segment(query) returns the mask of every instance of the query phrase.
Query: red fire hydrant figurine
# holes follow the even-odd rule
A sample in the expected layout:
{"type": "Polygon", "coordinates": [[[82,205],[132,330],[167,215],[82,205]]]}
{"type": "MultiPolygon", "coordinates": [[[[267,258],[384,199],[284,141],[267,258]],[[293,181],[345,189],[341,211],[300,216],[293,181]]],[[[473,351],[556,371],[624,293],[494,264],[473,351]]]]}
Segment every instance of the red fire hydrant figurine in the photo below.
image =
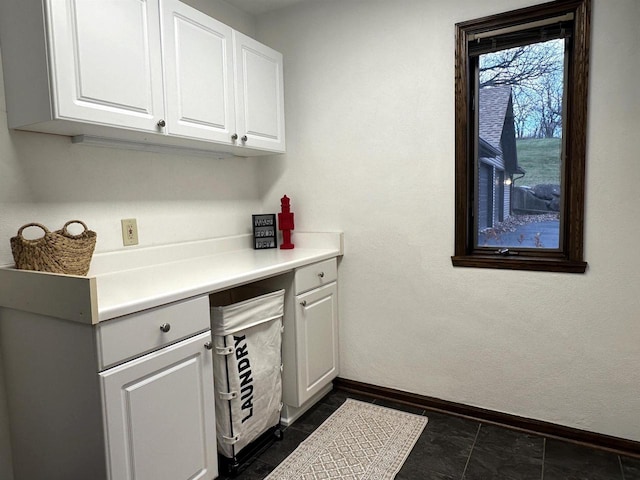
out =
{"type": "Polygon", "coordinates": [[[280,248],[283,249],[293,249],[294,245],[291,241],[291,232],[294,228],[294,213],[290,211],[290,200],[286,195],[281,198],[281,213],[278,213],[278,227],[282,232],[283,239],[280,248]]]}

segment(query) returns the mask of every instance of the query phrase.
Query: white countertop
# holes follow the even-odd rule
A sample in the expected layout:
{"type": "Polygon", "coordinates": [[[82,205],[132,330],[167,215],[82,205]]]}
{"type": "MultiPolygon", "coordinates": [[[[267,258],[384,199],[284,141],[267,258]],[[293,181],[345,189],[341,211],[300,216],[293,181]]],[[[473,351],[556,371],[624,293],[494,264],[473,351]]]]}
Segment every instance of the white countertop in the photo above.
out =
{"type": "Polygon", "coordinates": [[[294,240],[295,248],[290,250],[273,249],[253,250],[251,235],[242,235],[169,245],[125,250],[94,255],[89,273],[86,277],[45,273],[0,267],[0,306],[92,324],[177,301],[226,289],[284,273],[299,267],[343,255],[343,233],[296,233],[294,240]]]}

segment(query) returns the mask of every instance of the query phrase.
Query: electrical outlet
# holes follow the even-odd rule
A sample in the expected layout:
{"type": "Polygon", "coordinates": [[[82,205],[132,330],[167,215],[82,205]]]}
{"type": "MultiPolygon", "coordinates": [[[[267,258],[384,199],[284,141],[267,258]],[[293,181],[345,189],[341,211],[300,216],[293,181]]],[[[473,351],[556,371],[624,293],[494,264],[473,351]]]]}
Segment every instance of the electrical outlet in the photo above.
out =
{"type": "Polygon", "coordinates": [[[121,220],[122,228],[123,245],[125,246],[138,245],[138,235],[137,222],[135,218],[121,220]]]}

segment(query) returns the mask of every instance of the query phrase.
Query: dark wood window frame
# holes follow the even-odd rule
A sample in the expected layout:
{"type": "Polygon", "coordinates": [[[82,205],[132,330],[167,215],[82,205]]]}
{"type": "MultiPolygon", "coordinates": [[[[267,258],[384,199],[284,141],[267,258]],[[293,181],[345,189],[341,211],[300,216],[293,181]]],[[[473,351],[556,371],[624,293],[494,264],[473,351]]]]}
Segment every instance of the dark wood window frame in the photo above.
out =
{"type": "Polygon", "coordinates": [[[455,253],[452,259],[453,266],[578,273],[584,273],[588,265],[583,258],[583,240],[586,138],[591,0],[558,0],[552,2],[456,24],[455,85],[455,253]],[[526,250],[510,252],[506,255],[492,250],[476,248],[474,244],[474,186],[475,164],[474,145],[475,127],[470,107],[471,89],[475,87],[471,79],[468,45],[472,35],[518,26],[561,16],[573,13],[573,40],[569,55],[566,91],[566,105],[564,135],[564,201],[561,214],[561,245],[557,251],[539,250],[526,250]]]}

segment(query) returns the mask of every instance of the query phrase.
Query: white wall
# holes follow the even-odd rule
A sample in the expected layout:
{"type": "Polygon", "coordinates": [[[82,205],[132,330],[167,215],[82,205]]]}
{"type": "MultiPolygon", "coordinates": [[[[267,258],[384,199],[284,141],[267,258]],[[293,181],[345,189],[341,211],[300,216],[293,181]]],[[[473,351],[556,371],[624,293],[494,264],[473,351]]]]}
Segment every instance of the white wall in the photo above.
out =
{"type": "Polygon", "coordinates": [[[185,3],[215,18],[221,22],[232,27],[236,30],[253,37],[255,34],[255,17],[246,13],[234,6],[224,2],[224,0],[181,0],[185,3]]]}
{"type": "Polygon", "coordinates": [[[452,268],[450,259],[454,246],[454,23],[534,4],[536,0],[455,0],[404,0],[384,1],[328,0],[306,3],[257,18],[257,37],[284,53],[288,155],[263,164],[266,202],[274,203],[284,191],[291,197],[297,230],[345,230],[346,254],[341,264],[341,376],[347,378],[639,441],[640,329],[640,263],[637,183],[640,175],[637,147],[640,113],[638,46],[640,42],[640,3],[636,0],[593,0],[591,91],[589,106],[585,247],[589,270],[583,275],[452,268]]]}
{"type": "MultiPolygon", "coordinates": [[[[56,230],[68,220],[80,218],[98,233],[96,252],[122,249],[120,219],[134,217],[138,220],[140,246],[144,246],[251,232],[250,215],[262,210],[256,164],[259,160],[236,158],[221,160],[192,156],[181,156],[72,145],[67,137],[7,130],[5,95],[0,66],[0,265],[13,263],[9,240],[22,224],[36,221],[56,230]]],[[[249,35],[254,35],[255,18],[219,0],[187,0],[189,4],[249,35]]],[[[0,479],[12,479],[7,412],[0,351],[0,479]]]]}

